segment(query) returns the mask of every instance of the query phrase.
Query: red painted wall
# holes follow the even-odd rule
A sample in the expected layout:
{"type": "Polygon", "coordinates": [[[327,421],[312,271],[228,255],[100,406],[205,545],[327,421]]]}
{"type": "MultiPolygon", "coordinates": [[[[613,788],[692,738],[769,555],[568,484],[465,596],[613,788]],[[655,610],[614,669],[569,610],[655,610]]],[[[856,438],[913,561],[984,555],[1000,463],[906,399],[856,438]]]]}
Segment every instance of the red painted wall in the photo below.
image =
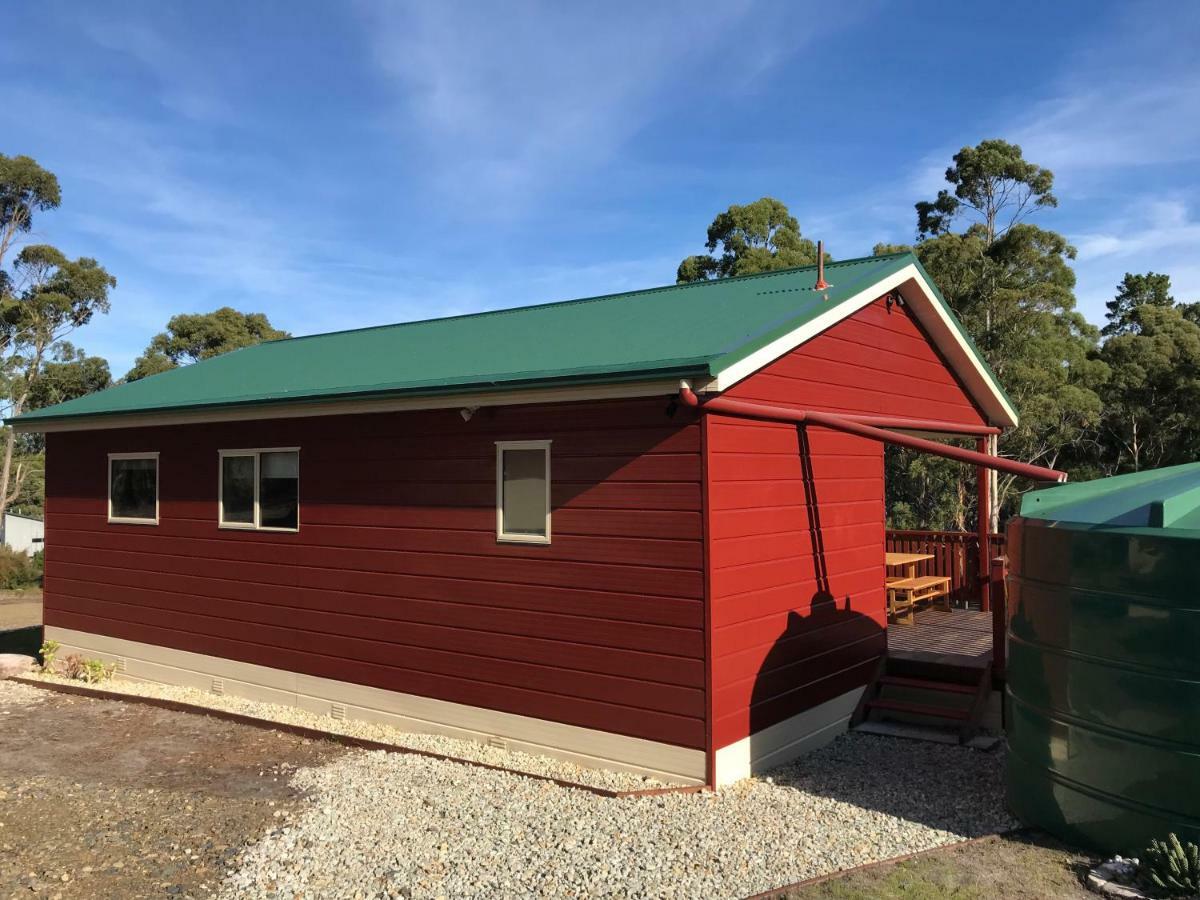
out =
{"type": "MultiPolygon", "coordinates": [[[[722,747],[866,683],[886,645],[883,446],[876,442],[823,429],[710,415],[706,424],[706,472],[709,503],[714,748],[722,747]]],[[[728,397],[825,411],[888,414],[978,424],[985,420],[917,324],[901,306],[888,309],[882,298],[726,391],[728,397]]]]}
{"type": "Polygon", "coordinates": [[[705,724],[700,427],[690,410],[668,417],[664,398],[550,406],[488,408],[465,424],[455,410],[63,433],[48,435],[45,623],[703,749],[705,724]],[[218,449],[300,446],[300,532],[293,534],[221,530],[216,526],[218,449]],[[552,439],[553,544],[546,546],[498,544],[495,539],[495,440],[552,439]],[[160,452],[160,523],[157,527],[106,523],[106,454],[144,449],[160,452]]]}

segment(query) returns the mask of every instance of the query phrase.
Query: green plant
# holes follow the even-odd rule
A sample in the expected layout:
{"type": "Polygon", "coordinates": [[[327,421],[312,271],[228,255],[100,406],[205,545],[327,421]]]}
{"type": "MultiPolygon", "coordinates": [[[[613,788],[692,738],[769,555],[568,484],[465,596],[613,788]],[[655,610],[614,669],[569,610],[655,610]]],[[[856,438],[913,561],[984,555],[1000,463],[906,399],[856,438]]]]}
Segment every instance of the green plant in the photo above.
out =
{"type": "Polygon", "coordinates": [[[84,659],[82,665],[82,670],[81,677],[83,681],[92,684],[99,683],[110,679],[116,667],[111,664],[106,664],[102,661],[97,659],[84,659]]]}
{"type": "Polygon", "coordinates": [[[1154,840],[1144,853],[1142,859],[1143,876],[1149,885],[1172,896],[1200,896],[1200,848],[1194,843],[1182,844],[1173,832],[1166,841],[1154,840]]]}
{"type": "Polygon", "coordinates": [[[61,646],[59,642],[51,640],[45,640],[39,651],[41,659],[41,667],[43,672],[52,673],[54,669],[54,661],[58,651],[61,646]]]}
{"type": "Polygon", "coordinates": [[[71,654],[64,659],[59,667],[58,674],[69,679],[83,681],[90,684],[94,684],[110,679],[115,671],[115,664],[106,664],[102,660],[85,658],[78,654],[71,654]]]}

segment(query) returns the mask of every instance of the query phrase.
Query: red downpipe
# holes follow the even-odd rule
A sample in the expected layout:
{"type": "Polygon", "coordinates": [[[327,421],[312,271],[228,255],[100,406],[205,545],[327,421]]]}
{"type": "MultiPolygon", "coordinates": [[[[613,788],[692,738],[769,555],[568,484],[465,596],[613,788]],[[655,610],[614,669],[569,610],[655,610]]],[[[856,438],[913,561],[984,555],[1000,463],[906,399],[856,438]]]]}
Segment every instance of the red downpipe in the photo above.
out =
{"type": "Polygon", "coordinates": [[[688,385],[680,385],[680,401],[687,405],[751,418],[811,424],[828,428],[895,445],[907,447],[972,465],[991,468],[1040,481],[1066,482],[1067,473],[980,453],[893,431],[886,430],[858,422],[844,416],[814,411],[796,410],[784,407],[717,397],[707,399],[702,403],[688,385]]]}
{"type": "Polygon", "coordinates": [[[938,420],[917,419],[903,417],[848,414],[842,416],[852,422],[875,426],[881,428],[933,432],[941,432],[954,435],[967,435],[976,436],[997,435],[1001,434],[1001,429],[993,426],[950,423],[938,420]]]}
{"type": "MultiPolygon", "coordinates": [[[[977,475],[977,512],[978,572],[982,611],[990,611],[990,509],[990,473],[987,468],[981,466],[976,469],[977,475]]],[[[990,438],[981,436],[977,441],[977,449],[980,454],[989,456],[990,438]]]]}

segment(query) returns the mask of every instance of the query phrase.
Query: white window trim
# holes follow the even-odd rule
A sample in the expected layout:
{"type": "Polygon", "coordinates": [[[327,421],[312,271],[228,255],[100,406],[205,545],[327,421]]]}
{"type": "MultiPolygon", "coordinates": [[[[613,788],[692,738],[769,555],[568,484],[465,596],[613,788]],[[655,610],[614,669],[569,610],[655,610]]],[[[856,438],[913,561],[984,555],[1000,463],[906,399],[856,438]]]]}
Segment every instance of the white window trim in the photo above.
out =
{"type": "Polygon", "coordinates": [[[113,524],[158,525],[160,516],[159,463],[159,451],[154,451],[109,453],[107,457],[107,473],[106,484],[107,506],[107,521],[113,524]],[[112,464],[114,460],[131,460],[133,459],[153,459],[155,464],[155,515],[153,519],[133,517],[117,517],[113,515],[112,498],[112,464]]]}
{"type": "Polygon", "coordinates": [[[526,441],[496,441],[496,523],[497,543],[551,544],[551,440],[528,440],[526,441]],[[539,449],[544,451],[545,471],[545,535],[509,534],[503,531],[503,453],[507,450],[520,450],[539,449]]]}
{"type": "Polygon", "coordinates": [[[218,451],[218,528],[225,530],[254,531],[293,533],[300,531],[299,474],[299,459],[300,447],[269,447],[267,448],[223,449],[218,451]],[[297,523],[295,527],[287,528],[261,525],[261,513],[259,500],[260,484],[260,458],[262,453],[293,452],[297,454],[297,523]],[[254,522],[224,522],[223,489],[223,461],[226,456],[250,456],[254,457],[253,498],[254,522]]]}

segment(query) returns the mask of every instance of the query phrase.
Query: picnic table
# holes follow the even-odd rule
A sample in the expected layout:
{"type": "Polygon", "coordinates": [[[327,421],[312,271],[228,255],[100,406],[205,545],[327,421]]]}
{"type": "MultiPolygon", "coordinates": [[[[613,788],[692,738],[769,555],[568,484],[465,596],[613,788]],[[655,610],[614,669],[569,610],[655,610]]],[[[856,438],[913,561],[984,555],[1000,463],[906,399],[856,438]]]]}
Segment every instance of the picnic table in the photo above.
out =
{"type": "Polygon", "coordinates": [[[915,607],[926,601],[936,603],[940,601],[949,609],[949,590],[950,578],[945,576],[920,576],[916,575],[917,565],[922,561],[934,559],[934,554],[920,553],[886,552],[885,557],[886,567],[903,569],[903,574],[888,577],[886,581],[889,617],[904,624],[914,624],[913,612],[915,607]]]}

